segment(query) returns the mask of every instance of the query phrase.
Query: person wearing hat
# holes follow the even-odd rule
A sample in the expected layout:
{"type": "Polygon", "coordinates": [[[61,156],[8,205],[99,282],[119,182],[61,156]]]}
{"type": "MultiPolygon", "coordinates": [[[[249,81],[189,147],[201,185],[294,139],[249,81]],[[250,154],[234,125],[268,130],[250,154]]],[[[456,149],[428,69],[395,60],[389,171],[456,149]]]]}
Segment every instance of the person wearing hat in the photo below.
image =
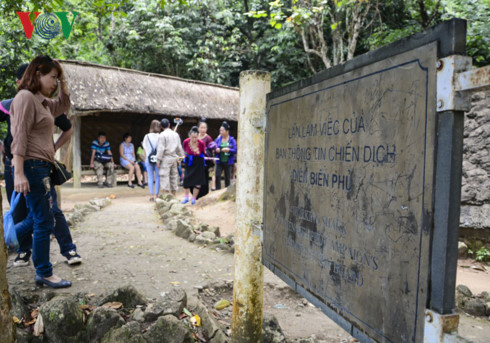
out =
{"type": "Polygon", "coordinates": [[[170,121],[165,118],[161,120],[161,126],[163,130],[160,134],[158,142],[157,155],[157,167],[159,168],[160,184],[160,188],[162,192],[167,193],[171,192],[175,196],[178,186],[179,176],[177,166],[177,160],[184,155],[184,153],[179,135],[170,128],[170,121]]]}

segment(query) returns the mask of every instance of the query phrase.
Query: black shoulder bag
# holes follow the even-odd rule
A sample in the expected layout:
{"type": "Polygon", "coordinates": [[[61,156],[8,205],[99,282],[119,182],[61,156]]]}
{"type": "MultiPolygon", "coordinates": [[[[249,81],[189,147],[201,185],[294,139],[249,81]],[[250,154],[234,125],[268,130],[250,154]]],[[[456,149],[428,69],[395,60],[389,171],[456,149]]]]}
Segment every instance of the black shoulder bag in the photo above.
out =
{"type": "Polygon", "coordinates": [[[50,175],[52,183],[55,185],[61,185],[67,181],[72,177],[71,173],[67,170],[64,164],[56,160],[55,161],[54,166],[51,171],[51,175],[50,175]]]}

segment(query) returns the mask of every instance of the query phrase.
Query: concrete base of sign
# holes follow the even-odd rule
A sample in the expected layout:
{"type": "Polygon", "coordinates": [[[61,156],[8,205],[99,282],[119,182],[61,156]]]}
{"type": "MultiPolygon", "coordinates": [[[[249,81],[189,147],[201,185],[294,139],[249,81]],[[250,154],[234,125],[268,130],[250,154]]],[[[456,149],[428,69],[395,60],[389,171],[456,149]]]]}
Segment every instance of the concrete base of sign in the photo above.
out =
{"type": "Polygon", "coordinates": [[[430,310],[426,310],[426,316],[424,336],[424,343],[471,343],[463,338],[457,335],[457,330],[459,322],[459,314],[450,314],[442,315],[430,310]]]}

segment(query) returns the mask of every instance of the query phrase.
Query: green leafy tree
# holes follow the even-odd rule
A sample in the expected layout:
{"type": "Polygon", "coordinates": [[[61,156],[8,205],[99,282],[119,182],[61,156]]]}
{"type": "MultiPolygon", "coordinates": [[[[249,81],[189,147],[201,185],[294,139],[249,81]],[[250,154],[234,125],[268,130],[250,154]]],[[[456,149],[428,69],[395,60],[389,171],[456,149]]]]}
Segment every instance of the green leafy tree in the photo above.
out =
{"type": "Polygon", "coordinates": [[[488,24],[490,21],[490,0],[467,0],[463,1],[455,0],[413,0],[407,1],[393,0],[389,0],[379,6],[381,19],[381,24],[375,28],[373,34],[364,41],[366,48],[373,49],[390,43],[435,25],[444,20],[455,18],[465,19],[468,21],[467,40],[467,54],[472,57],[476,66],[482,66],[490,64],[490,27],[488,24]]]}
{"type": "Polygon", "coordinates": [[[473,58],[474,65],[479,66],[490,65],[490,0],[469,0],[465,1],[447,0],[443,0],[444,10],[442,17],[444,19],[448,19],[454,17],[465,19],[468,21],[467,36],[467,54],[473,58]]]}
{"type": "MultiPolygon", "coordinates": [[[[328,68],[353,58],[363,31],[368,30],[375,22],[378,16],[378,2],[374,0],[322,0],[293,0],[290,7],[286,6],[284,2],[278,0],[271,2],[270,25],[278,29],[292,27],[300,35],[304,50],[307,55],[308,63],[313,73],[322,68],[328,68]],[[318,61],[322,61],[319,66],[318,61]]],[[[263,11],[253,11],[248,14],[254,17],[261,17],[267,14],[263,11]]]]}

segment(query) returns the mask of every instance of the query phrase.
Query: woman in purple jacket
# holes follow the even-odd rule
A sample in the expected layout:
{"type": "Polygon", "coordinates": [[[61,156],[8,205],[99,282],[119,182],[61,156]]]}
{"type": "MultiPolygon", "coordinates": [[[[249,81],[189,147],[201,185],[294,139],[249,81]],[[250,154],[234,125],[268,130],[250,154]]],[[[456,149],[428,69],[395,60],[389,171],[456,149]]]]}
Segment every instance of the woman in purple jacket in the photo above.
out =
{"type": "Polygon", "coordinates": [[[228,187],[230,184],[231,173],[235,162],[235,156],[237,151],[237,147],[235,139],[229,135],[230,126],[226,121],[221,124],[220,130],[220,136],[215,140],[216,144],[216,156],[219,158],[216,162],[216,168],[215,172],[216,182],[216,189],[221,189],[221,174],[224,169],[225,176],[225,187],[228,187]]]}

